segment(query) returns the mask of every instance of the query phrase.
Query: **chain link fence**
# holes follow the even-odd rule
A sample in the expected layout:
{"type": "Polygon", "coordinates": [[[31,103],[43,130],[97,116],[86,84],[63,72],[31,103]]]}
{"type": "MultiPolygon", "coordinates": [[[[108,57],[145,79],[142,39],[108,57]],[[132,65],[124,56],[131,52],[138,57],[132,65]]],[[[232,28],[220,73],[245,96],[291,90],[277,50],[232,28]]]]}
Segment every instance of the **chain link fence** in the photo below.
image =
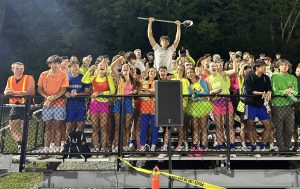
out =
{"type": "MultiPolygon", "coordinates": [[[[43,97],[1,97],[1,128],[0,137],[1,153],[20,154],[23,146],[25,154],[55,156],[63,158],[78,157],[76,158],[94,156],[100,157],[112,155],[130,155],[137,156],[150,155],[154,156],[166,154],[168,143],[168,133],[166,128],[157,127],[155,121],[155,101],[153,96],[131,95],[133,96],[101,96],[91,99],[85,96],[59,100],[64,103],[58,104],[52,104],[45,106],[43,97]],[[12,99],[21,99],[21,103],[12,103],[12,99]],[[24,129],[27,130],[24,136],[24,129]]],[[[286,101],[287,97],[273,97],[271,102],[267,103],[259,108],[248,103],[243,103],[243,96],[232,96],[228,95],[218,96],[199,96],[191,95],[186,97],[188,102],[184,111],[184,127],[172,127],[171,147],[173,155],[186,155],[191,157],[207,155],[234,154],[255,154],[259,153],[276,154],[296,154],[298,149],[299,107],[299,102],[294,101],[288,105],[281,105],[279,101],[286,101]],[[231,105],[233,97],[238,102],[236,106],[231,105]]]]}

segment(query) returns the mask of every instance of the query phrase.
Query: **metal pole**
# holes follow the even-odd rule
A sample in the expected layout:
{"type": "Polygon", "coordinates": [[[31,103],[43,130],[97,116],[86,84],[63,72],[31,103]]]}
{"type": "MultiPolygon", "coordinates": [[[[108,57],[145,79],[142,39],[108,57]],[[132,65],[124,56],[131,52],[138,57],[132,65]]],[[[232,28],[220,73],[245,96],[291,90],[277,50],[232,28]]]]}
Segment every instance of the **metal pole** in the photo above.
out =
{"type": "Polygon", "coordinates": [[[37,149],[37,145],[39,133],[39,125],[40,121],[38,119],[35,125],[35,136],[34,145],[34,149],[37,149]]]}
{"type": "MultiPolygon", "coordinates": [[[[3,120],[3,110],[4,112],[3,104],[3,100],[4,96],[5,95],[1,94],[0,99],[0,109],[1,107],[0,116],[0,128],[2,128],[3,120]]],[[[0,133],[1,141],[2,141],[1,144],[1,153],[5,152],[4,151],[4,137],[5,131],[4,129],[3,133],[0,133]]]]}
{"type": "Polygon", "coordinates": [[[1,109],[0,114],[0,122],[1,120],[0,124],[0,128],[2,128],[3,119],[2,121],[3,117],[3,99],[4,97],[1,93],[0,100],[0,105],[1,109]]]}
{"type": "MultiPolygon", "coordinates": [[[[175,21],[163,20],[158,19],[154,19],[154,21],[160,22],[171,23],[175,23],[175,21]]],[[[149,18],[141,17],[137,17],[138,19],[145,20],[149,20],[149,18]]]]}
{"type": "Polygon", "coordinates": [[[226,139],[227,145],[227,156],[226,165],[228,170],[230,170],[230,133],[229,118],[229,102],[228,97],[229,99],[228,95],[226,98],[225,96],[226,102],[226,112],[225,121],[226,131],[226,135],[227,141],[226,139]]]}
{"type": "Polygon", "coordinates": [[[25,168],[26,153],[27,143],[28,136],[29,122],[30,111],[31,97],[26,97],[25,110],[24,117],[23,130],[21,146],[20,162],[19,167],[19,172],[23,172],[25,168]]]}
{"type": "MultiPolygon", "coordinates": [[[[118,130],[119,128],[118,147],[118,157],[121,157],[123,149],[123,135],[122,128],[124,128],[123,122],[125,113],[125,97],[121,97],[121,105],[119,125],[118,130]]],[[[121,162],[118,158],[117,160],[117,171],[119,171],[120,170],[121,162]]]]}
{"type": "MultiPolygon", "coordinates": [[[[172,174],[172,161],[171,156],[172,158],[171,147],[171,127],[169,126],[167,127],[168,133],[168,151],[169,163],[168,161],[169,174],[172,174]]],[[[173,183],[173,178],[172,180],[171,176],[169,176],[169,181],[168,185],[169,189],[171,189],[173,184],[172,181],[173,183]]]]}

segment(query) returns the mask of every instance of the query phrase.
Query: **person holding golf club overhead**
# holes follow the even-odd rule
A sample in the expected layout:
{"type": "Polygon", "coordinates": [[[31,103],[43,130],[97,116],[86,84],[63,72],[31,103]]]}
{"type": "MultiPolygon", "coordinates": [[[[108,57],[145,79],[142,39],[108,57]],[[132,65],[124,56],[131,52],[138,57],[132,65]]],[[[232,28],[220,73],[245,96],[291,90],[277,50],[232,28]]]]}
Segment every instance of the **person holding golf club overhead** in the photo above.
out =
{"type": "Polygon", "coordinates": [[[172,55],[175,50],[176,52],[176,49],[180,41],[181,31],[181,22],[177,20],[176,19],[175,23],[177,26],[177,30],[175,39],[174,43],[170,46],[169,45],[169,37],[167,36],[161,36],[160,39],[160,45],[156,42],[153,36],[152,29],[152,23],[156,20],[152,17],[149,18],[148,26],[148,30],[147,32],[148,38],[152,47],[154,51],[154,66],[157,70],[158,69],[162,66],[166,66],[167,68],[168,73],[172,73],[172,55]]]}

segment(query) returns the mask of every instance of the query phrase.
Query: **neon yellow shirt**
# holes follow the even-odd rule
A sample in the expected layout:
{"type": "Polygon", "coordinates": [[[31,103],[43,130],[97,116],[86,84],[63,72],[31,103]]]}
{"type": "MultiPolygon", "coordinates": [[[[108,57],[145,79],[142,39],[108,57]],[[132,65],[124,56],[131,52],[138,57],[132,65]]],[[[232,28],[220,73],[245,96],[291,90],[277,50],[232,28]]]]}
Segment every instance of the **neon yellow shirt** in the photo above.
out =
{"type": "Polygon", "coordinates": [[[80,68],[80,71],[82,75],[85,75],[86,71],[87,72],[89,68],[86,67],[82,65],[80,68]]]}
{"type": "Polygon", "coordinates": [[[209,75],[206,80],[207,80],[207,84],[208,82],[212,88],[212,90],[218,89],[222,89],[221,93],[219,94],[227,95],[225,94],[230,94],[229,90],[230,86],[230,80],[228,76],[226,76],[226,80],[220,73],[218,73],[214,76],[215,75],[209,75]]]}
{"type": "MultiPolygon", "coordinates": [[[[238,76],[238,83],[240,87],[239,88],[239,94],[242,94],[242,89],[244,82],[244,77],[242,77],[238,76]]],[[[240,112],[244,112],[244,110],[245,104],[242,102],[240,100],[237,107],[237,111],[240,112]]]]}
{"type": "MultiPolygon", "coordinates": [[[[188,79],[184,78],[178,79],[180,78],[174,78],[170,80],[180,80],[182,84],[182,94],[184,95],[188,95],[189,93],[189,89],[190,83],[188,79]]],[[[183,108],[185,109],[187,107],[188,101],[188,97],[184,97],[183,100],[183,108]]]]}
{"type": "MultiPolygon", "coordinates": [[[[93,75],[91,75],[89,71],[88,71],[83,77],[81,81],[85,84],[90,84],[94,82],[105,82],[107,78],[107,81],[109,86],[109,90],[107,91],[102,92],[103,95],[114,95],[116,91],[115,88],[114,82],[112,76],[110,75],[104,77],[100,77],[98,73],[93,75]]],[[[104,98],[98,97],[95,99],[101,102],[108,102],[109,100],[108,98],[104,98]]]]}

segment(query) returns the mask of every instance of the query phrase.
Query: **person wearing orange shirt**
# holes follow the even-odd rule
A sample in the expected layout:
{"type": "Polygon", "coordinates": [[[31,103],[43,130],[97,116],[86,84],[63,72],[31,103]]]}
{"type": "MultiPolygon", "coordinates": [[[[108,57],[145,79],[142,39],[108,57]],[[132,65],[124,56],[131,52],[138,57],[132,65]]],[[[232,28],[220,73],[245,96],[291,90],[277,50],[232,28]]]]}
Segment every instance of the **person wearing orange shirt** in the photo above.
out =
{"type": "MultiPolygon", "coordinates": [[[[16,97],[23,96],[34,95],[35,93],[35,89],[34,87],[35,83],[34,78],[30,75],[24,75],[24,64],[20,62],[15,62],[11,65],[11,69],[13,73],[13,75],[8,78],[6,87],[4,93],[5,96],[18,96],[16,97]]],[[[21,127],[23,124],[23,122],[25,114],[25,108],[23,107],[12,107],[12,108],[9,115],[10,119],[10,122],[11,132],[14,139],[18,144],[18,151],[20,151],[21,143],[22,136],[21,127]]],[[[10,104],[22,105],[26,102],[24,98],[10,98],[9,101],[10,104]]]]}
{"type": "MultiPolygon", "coordinates": [[[[140,145],[141,143],[140,151],[146,151],[148,146],[147,141],[147,132],[150,122],[151,124],[151,136],[152,134],[151,141],[151,146],[150,151],[154,151],[156,150],[156,146],[158,142],[158,127],[155,126],[155,99],[152,97],[142,97],[140,108],[141,114],[140,135],[140,145]]],[[[144,95],[154,94],[155,90],[155,83],[157,72],[155,68],[150,68],[148,72],[148,76],[146,80],[142,81],[141,86],[140,84],[139,94],[144,95]]]]}
{"type": "Polygon", "coordinates": [[[45,99],[42,115],[42,118],[45,122],[44,153],[51,152],[58,152],[63,144],[61,144],[61,140],[64,139],[65,128],[61,122],[65,120],[66,114],[65,100],[60,97],[65,94],[67,86],[69,87],[68,77],[66,73],[60,70],[60,63],[62,62],[62,58],[56,55],[52,55],[47,59],[47,63],[50,68],[50,70],[45,71],[41,73],[39,78],[38,85],[38,91],[45,99]]]}

